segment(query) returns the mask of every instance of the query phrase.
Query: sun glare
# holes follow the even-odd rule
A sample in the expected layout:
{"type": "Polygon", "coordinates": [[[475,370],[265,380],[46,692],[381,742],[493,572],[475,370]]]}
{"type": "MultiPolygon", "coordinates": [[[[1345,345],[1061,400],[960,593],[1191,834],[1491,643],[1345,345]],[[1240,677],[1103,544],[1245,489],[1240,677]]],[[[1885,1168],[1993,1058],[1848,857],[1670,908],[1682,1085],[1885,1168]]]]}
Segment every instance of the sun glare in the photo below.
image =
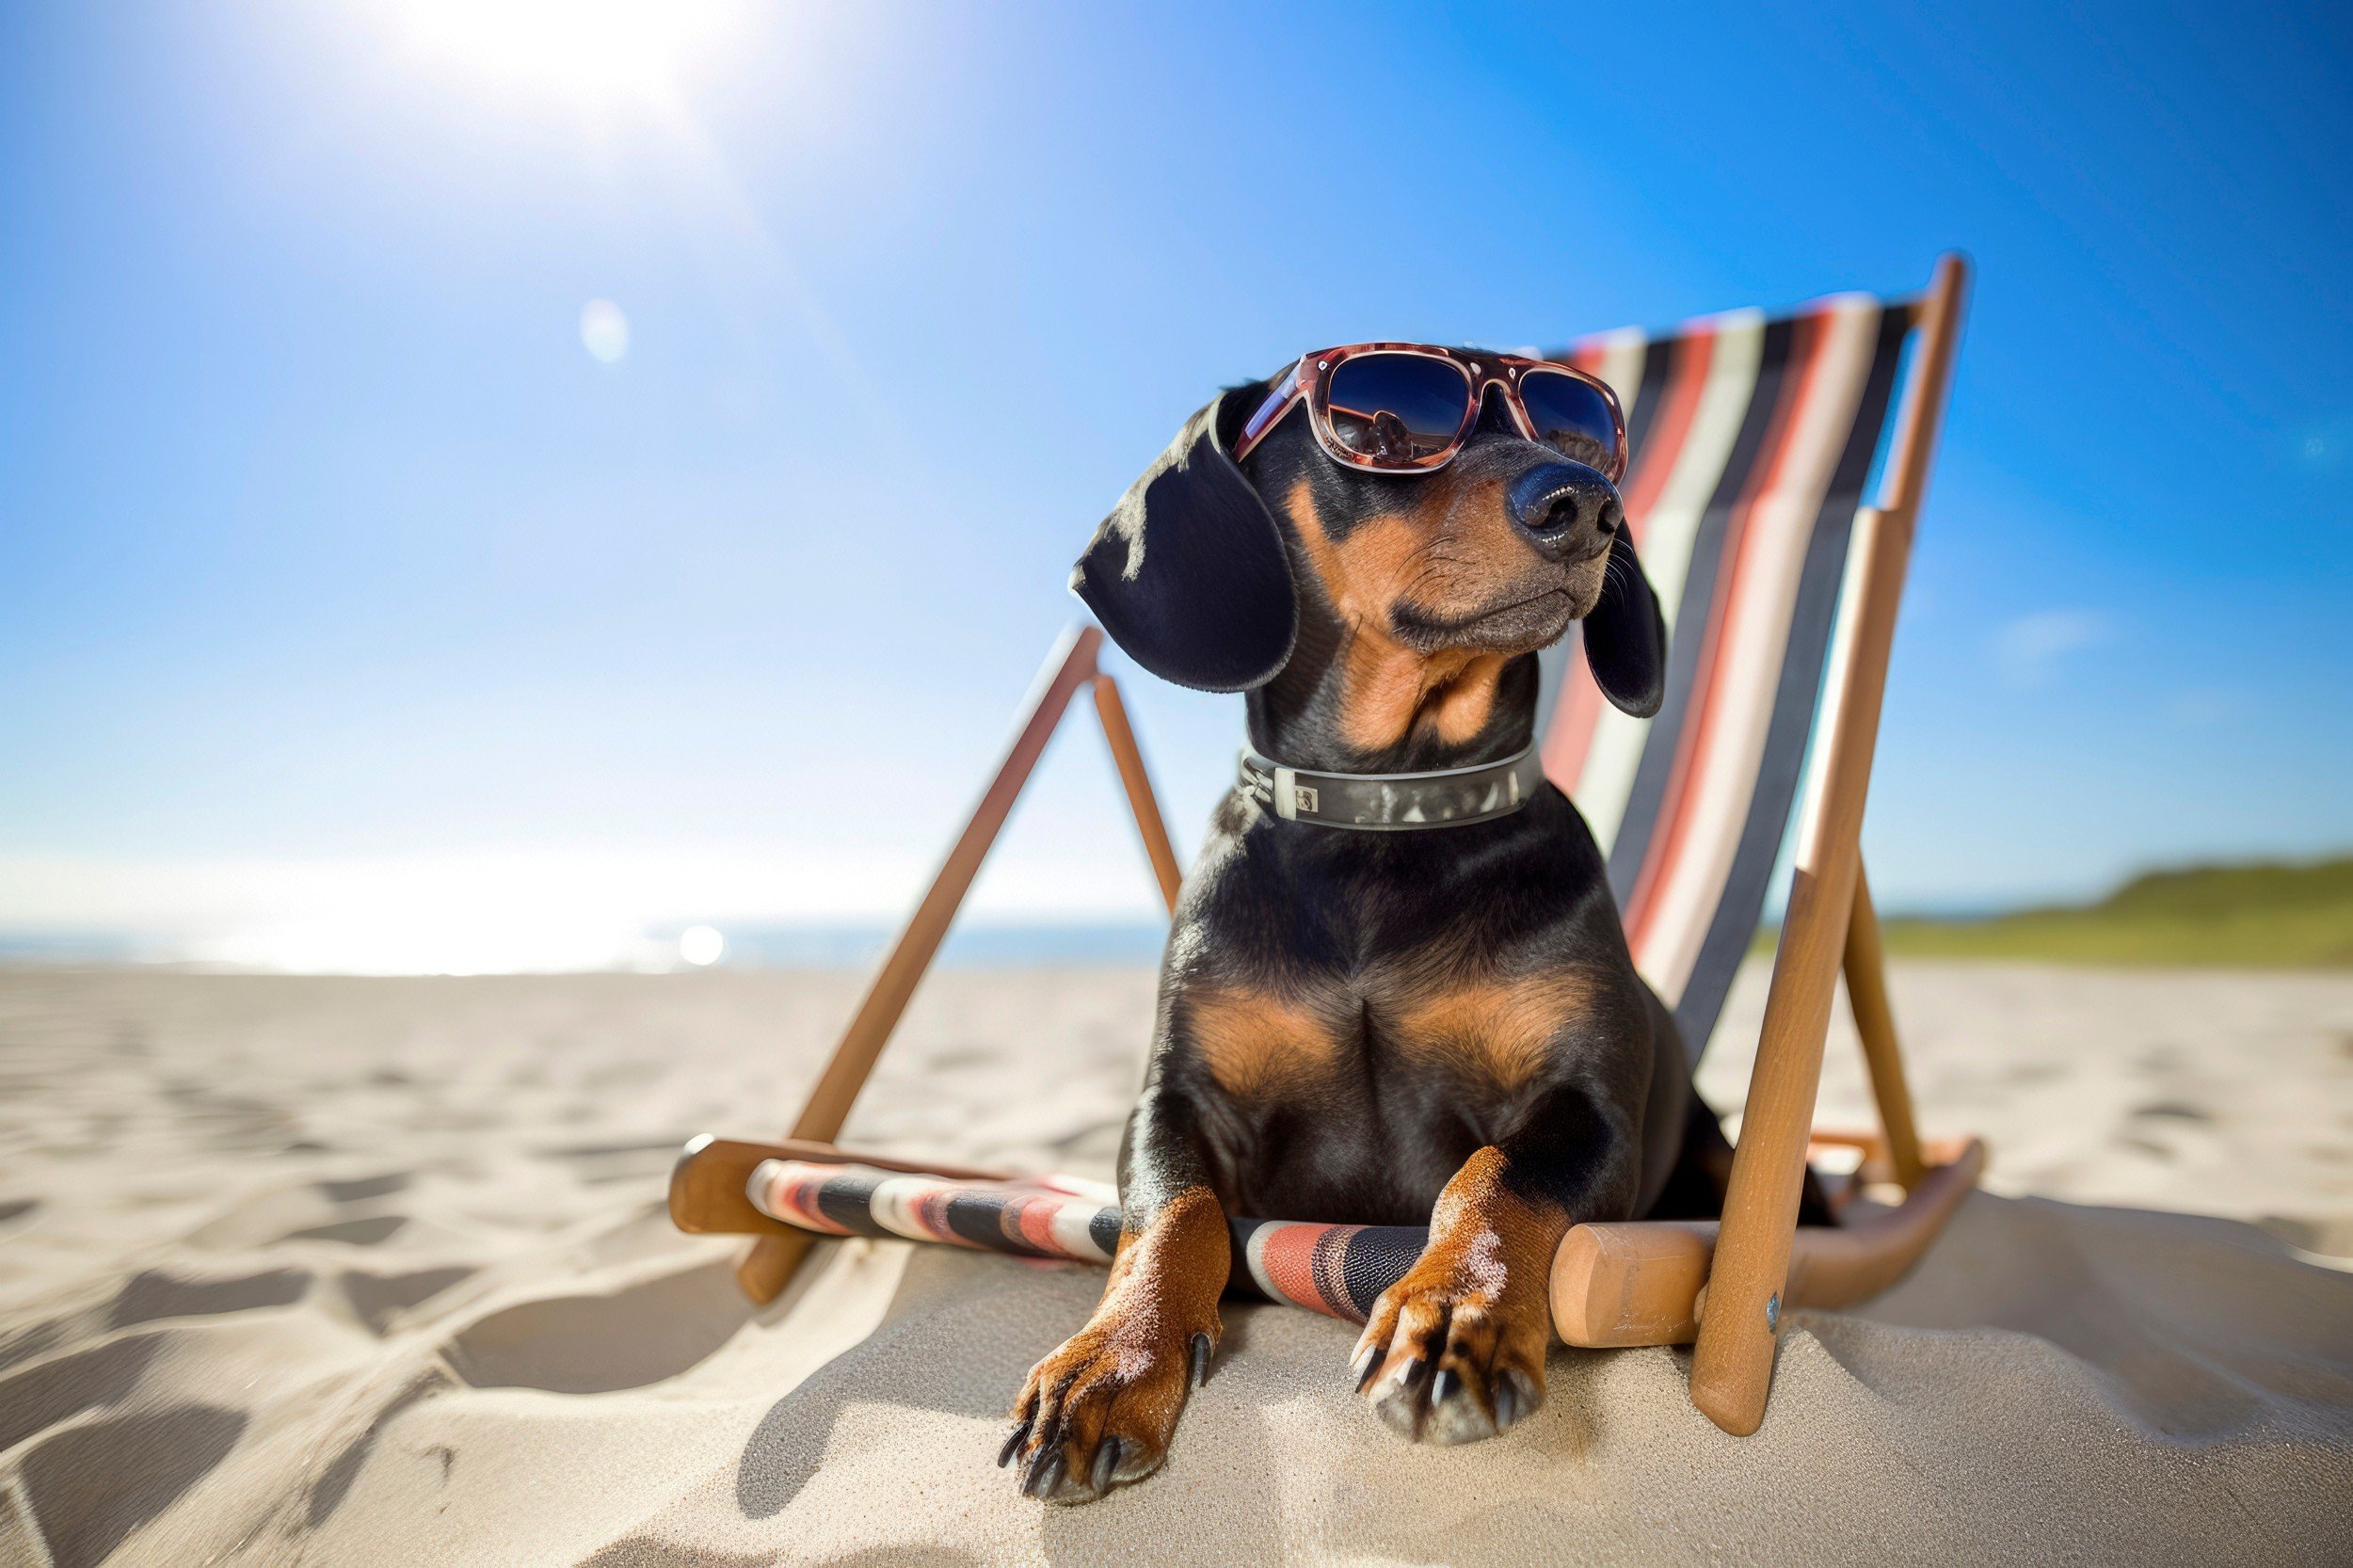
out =
{"type": "Polygon", "coordinates": [[[584,345],[592,357],[604,363],[616,363],[626,356],[630,342],[630,327],[625,313],[613,301],[600,298],[590,300],[582,312],[580,331],[584,345]]]}
{"type": "Polygon", "coordinates": [[[674,96],[683,77],[740,33],[746,10],[744,0],[393,0],[392,16],[411,43],[439,65],[477,77],[484,86],[499,91],[566,99],[586,108],[674,96]]]}

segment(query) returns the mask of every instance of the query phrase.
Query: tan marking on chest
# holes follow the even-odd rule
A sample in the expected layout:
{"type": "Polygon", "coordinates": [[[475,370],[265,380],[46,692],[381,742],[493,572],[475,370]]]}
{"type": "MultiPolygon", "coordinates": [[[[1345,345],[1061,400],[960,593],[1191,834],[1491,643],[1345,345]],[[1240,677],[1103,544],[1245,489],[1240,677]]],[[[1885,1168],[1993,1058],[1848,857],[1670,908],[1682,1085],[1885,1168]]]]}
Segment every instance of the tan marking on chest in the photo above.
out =
{"type": "Polygon", "coordinates": [[[1478,980],[1407,993],[1386,1009],[1392,1020],[1391,1034],[1401,1050],[1487,1078],[1509,1091],[1523,1087],[1537,1074],[1553,1041],[1592,1001],[1593,982],[1580,971],[1567,970],[1517,979],[1478,980]]]}
{"type": "Polygon", "coordinates": [[[1339,1042],[1328,1012],[1305,1000],[1250,987],[1220,985],[1189,990],[1179,1003],[1181,1021],[1205,1065],[1221,1087],[1238,1098],[1255,1097],[1332,1070],[1339,1042]]]}

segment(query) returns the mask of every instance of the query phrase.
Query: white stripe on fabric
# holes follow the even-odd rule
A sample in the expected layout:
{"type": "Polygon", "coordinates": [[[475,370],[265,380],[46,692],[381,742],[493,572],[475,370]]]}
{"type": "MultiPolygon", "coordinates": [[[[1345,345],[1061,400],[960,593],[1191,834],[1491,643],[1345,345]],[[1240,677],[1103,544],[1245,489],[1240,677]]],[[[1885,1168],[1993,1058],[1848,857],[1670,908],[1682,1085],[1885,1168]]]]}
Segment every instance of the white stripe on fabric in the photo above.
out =
{"type": "Polygon", "coordinates": [[[1279,1226],[1268,1223],[1254,1229],[1245,1247],[1245,1258],[1255,1283],[1258,1288],[1270,1301],[1282,1302],[1290,1299],[1276,1285],[1267,1271],[1264,1261],[1264,1248],[1269,1238],[1279,1226]]]}
{"type": "MultiPolygon", "coordinates": [[[[1761,311],[1748,310],[1719,316],[1706,378],[1676,460],[1656,504],[1641,522],[1640,554],[1673,638],[1701,520],[1721,480],[1753,395],[1761,365],[1767,318],[1761,311]]],[[[1653,724],[1602,705],[1574,796],[1606,857],[1614,843],[1653,724]]]]}
{"type": "Polygon", "coordinates": [[[825,1213],[816,1200],[816,1192],[824,1178],[840,1168],[771,1158],[759,1162],[746,1181],[746,1196],[756,1209],[781,1223],[834,1235],[852,1234],[825,1213]]]}
{"type": "Polygon", "coordinates": [[[915,1240],[933,1241],[947,1239],[921,1224],[916,1215],[916,1205],[928,1194],[944,1185],[932,1178],[914,1176],[893,1176],[876,1182],[870,1203],[870,1214],[882,1228],[915,1240]]]}
{"type": "MultiPolygon", "coordinates": [[[[1790,390],[1799,400],[1777,453],[1760,454],[1772,487],[1753,499],[1733,563],[1736,599],[1726,601],[1705,704],[1696,692],[1685,724],[1699,724],[1712,708],[1712,728],[1690,755],[1675,859],[1663,868],[1644,921],[1637,966],[1672,1008],[1680,999],[1724,888],[1746,822],[1769,731],[1800,583],[1813,530],[1841,456],[1876,353],[1881,303],[1866,296],[1828,300],[1818,329],[1824,335],[1803,384],[1790,390]]],[[[1662,821],[1658,833],[1672,838],[1675,825],[1662,821]]]]}
{"type": "Polygon", "coordinates": [[[1587,343],[1596,353],[1594,374],[1609,384],[1617,396],[1625,418],[1632,420],[1645,365],[1647,337],[1641,328],[1625,328],[1596,335],[1587,343]]]}
{"type": "Polygon", "coordinates": [[[1103,1210],[1101,1206],[1092,1205],[1081,1199],[1068,1199],[1055,1202],[1049,1230],[1057,1247],[1068,1256],[1082,1260],[1109,1263],[1112,1256],[1093,1239],[1092,1224],[1103,1210]]]}
{"type": "MultiPolygon", "coordinates": [[[[1876,555],[1882,548],[1878,507],[1859,507],[1853,540],[1845,564],[1838,610],[1826,660],[1823,690],[1814,733],[1820,737],[1834,733],[1852,680],[1863,594],[1876,555]]],[[[1812,868],[1817,858],[1828,782],[1820,747],[1813,747],[1807,758],[1800,799],[1792,861],[1799,868],[1812,868]]]]}
{"type": "Polygon", "coordinates": [[[778,1203],[776,1196],[776,1186],[790,1169],[786,1162],[774,1159],[766,1159],[756,1164],[746,1182],[746,1197],[755,1209],[771,1218],[789,1224],[788,1215],[776,1211],[785,1205],[778,1203]]]}

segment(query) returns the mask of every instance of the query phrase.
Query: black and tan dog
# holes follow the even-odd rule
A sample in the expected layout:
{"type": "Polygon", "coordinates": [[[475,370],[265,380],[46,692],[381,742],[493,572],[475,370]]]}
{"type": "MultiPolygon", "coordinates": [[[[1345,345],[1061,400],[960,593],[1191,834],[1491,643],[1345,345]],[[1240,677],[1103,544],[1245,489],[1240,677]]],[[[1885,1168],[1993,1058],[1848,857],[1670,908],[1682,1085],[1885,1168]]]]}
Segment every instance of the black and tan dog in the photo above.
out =
{"type": "MultiPolygon", "coordinates": [[[[1596,842],[1566,796],[1542,783],[1512,813],[1421,832],[1350,832],[1278,817],[1248,788],[1225,798],[1185,888],[1164,963],[1148,1077],[1120,1150],[1123,1234],[1105,1294],[1089,1322],[1028,1375],[1005,1450],[1028,1494],[1078,1502],[1154,1472],[1219,1340],[1229,1258],[1226,1214],[1431,1227],[1427,1251],[1375,1307],[1355,1352],[1358,1386],[1387,1423],[1417,1440],[1453,1444],[1505,1432],[1545,1398],[1549,1260],[1571,1224],[1715,1209],[1730,1151],[1691,1089],[1685,1049],[1667,1011],[1633,970],[1596,842]]],[[[1236,465],[1236,433],[1269,391],[1256,383],[1230,390],[1195,416],[1096,534],[1072,582],[1107,631],[1144,669],[1192,688],[1246,692],[1251,747],[1292,769],[1389,775],[1502,762],[1529,746],[1539,685],[1536,653],[1582,617],[1590,664],[1609,699],[1636,714],[1656,711],[1663,680],[1664,628],[1607,477],[1523,435],[1491,389],[1465,446],[1441,472],[1411,476],[1356,472],[1327,457],[1304,419],[1289,419],[1236,465]]]]}

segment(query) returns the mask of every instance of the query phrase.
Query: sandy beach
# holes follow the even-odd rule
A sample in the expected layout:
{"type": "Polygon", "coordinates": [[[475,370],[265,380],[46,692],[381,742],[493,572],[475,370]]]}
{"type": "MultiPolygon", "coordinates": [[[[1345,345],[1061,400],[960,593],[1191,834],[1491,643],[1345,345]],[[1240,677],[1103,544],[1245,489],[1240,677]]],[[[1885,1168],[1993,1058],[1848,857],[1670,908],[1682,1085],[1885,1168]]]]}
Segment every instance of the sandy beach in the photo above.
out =
{"type": "MultiPolygon", "coordinates": [[[[728,1243],[676,1235],[661,1208],[670,1158],[694,1131],[779,1131],[857,994],[856,975],[737,972],[456,980],[298,979],[136,972],[0,974],[0,1564],[524,1564],[724,1568],[776,1562],[1225,1561],[2353,1561],[2353,978],[1910,964],[1894,980],[1927,1131],[1987,1136],[1993,1174],[1916,1276],[1856,1314],[1801,1314],[1785,1335],[1773,1408],[1756,1437],[1725,1438],[1685,1400],[1683,1352],[1554,1352],[1549,1403],[1506,1440],[1439,1452],[1400,1443],[1349,1397],[1342,1367],[1354,1330],[1295,1309],[1228,1305],[1226,1343],[1160,1477],[1085,1510],[1030,1504],[990,1463],[1022,1370],[1082,1319],[1100,1279],[1088,1270],[867,1240],[824,1245],[786,1300],[754,1313],[732,1288],[728,1243]]],[[[978,1162],[1107,1175],[1149,1023],[1150,973],[946,972],[928,983],[851,1125],[855,1143],[978,1162]]],[[[1764,977],[1751,968],[1702,1076],[1718,1105],[1737,1104],[1764,977]]],[[[1823,1119],[1864,1122],[1868,1105],[1843,1021],[1830,1047],[1823,1119]]]]}

